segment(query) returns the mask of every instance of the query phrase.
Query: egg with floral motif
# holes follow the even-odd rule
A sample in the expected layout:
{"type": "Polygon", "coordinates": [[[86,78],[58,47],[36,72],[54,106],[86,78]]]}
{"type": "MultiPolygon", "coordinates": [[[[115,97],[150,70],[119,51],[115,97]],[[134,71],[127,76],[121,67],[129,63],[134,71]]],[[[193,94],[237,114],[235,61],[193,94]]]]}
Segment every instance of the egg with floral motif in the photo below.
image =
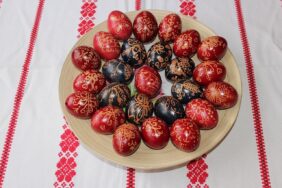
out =
{"type": "Polygon", "coordinates": [[[139,94],[139,93],[132,97],[132,98],[128,103],[126,109],[127,120],[130,122],[135,124],[138,125],[142,124],[145,120],[145,119],[150,117],[153,113],[153,104],[149,98],[149,97],[143,94],[139,94]]]}
{"type": "Polygon", "coordinates": [[[155,117],[150,117],[144,121],[141,127],[142,138],[145,144],[149,147],[153,149],[161,149],[165,147],[168,143],[169,139],[169,129],[165,122],[159,118],[155,117]]]}
{"type": "Polygon", "coordinates": [[[118,41],[113,35],[107,32],[101,31],[94,35],[93,44],[94,48],[103,59],[107,60],[116,59],[119,57],[121,49],[118,41]]]}
{"type": "Polygon", "coordinates": [[[149,42],[155,39],[156,36],[158,32],[158,25],[156,19],[152,13],[148,11],[141,11],[135,18],[133,24],[133,32],[136,38],[137,39],[142,42],[145,43],[149,42]]]}
{"type": "Polygon", "coordinates": [[[220,60],[225,54],[227,50],[227,43],[226,39],[220,36],[212,36],[203,40],[198,48],[197,54],[198,58],[202,61],[211,60],[220,60]]]}
{"type": "Polygon", "coordinates": [[[121,125],[115,130],[112,140],[113,147],[114,149],[119,155],[126,156],[132,155],[138,148],[140,146],[141,140],[141,136],[138,129],[135,125],[128,123],[126,123],[121,125]]]}
{"type": "Polygon", "coordinates": [[[72,61],[75,66],[81,70],[86,71],[84,70],[89,70],[93,69],[97,70],[99,69],[101,65],[101,61],[100,57],[96,51],[95,52],[94,48],[87,46],[77,46],[72,52],[72,61]]]}
{"type": "Polygon", "coordinates": [[[167,15],[162,19],[162,20],[159,26],[158,35],[160,40],[167,43],[173,42],[177,37],[179,35],[180,35],[182,29],[182,25],[180,17],[176,14],[172,13],[167,15]]]}
{"type": "Polygon", "coordinates": [[[132,24],[130,20],[125,14],[120,11],[116,10],[114,10],[109,14],[107,22],[109,32],[116,38],[120,40],[126,40],[131,36],[132,32],[132,24]]]}
{"type": "Polygon", "coordinates": [[[216,110],[212,104],[206,100],[204,99],[194,99],[187,104],[185,109],[186,117],[190,118],[193,121],[198,125],[200,129],[210,129],[215,128],[218,122],[218,114],[216,110]]]}
{"type": "Polygon", "coordinates": [[[95,94],[89,92],[83,91],[85,92],[76,92],[71,94],[67,97],[65,101],[65,105],[70,113],[75,116],[81,118],[86,119],[91,118],[94,113],[98,108],[99,107],[99,103],[95,95],[95,94]]]}
{"type": "Polygon", "coordinates": [[[86,91],[91,92],[96,94],[100,92],[106,85],[106,81],[104,76],[101,72],[94,70],[87,70],[78,75],[75,79],[73,83],[73,87],[75,91],[86,91]]]}
{"type": "Polygon", "coordinates": [[[158,42],[154,44],[153,44],[149,50],[147,54],[147,64],[153,68],[159,71],[164,70],[170,62],[171,60],[172,55],[172,51],[170,45],[162,42],[158,42]]]}
{"type": "Polygon", "coordinates": [[[92,117],[91,122],[92,129],[99,133],[104,134],[113,134],[116,128],[120,125],[124,123],[125,123],[125,114],[122,109],[114,106],[107,106],[97,110],[92,117]]]}

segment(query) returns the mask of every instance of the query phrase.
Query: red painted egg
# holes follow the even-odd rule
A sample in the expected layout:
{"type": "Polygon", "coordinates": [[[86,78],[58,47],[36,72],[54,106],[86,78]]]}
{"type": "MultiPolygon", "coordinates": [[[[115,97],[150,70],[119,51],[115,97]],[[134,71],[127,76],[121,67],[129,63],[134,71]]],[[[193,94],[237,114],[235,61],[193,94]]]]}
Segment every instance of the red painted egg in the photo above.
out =
{"type": "Polygon", "coordinates": [[[206,85],[214,81],[221,81],[225,79],[226,73],[226,69],[224,65],[218,61],[214,61],[213,60],[209,61],[205,61],[201,63],[196,66],[193,72],[193,79],[201,85],[206,85]]]}
{"type": "Polygon", "coordinates": [[[109,14],[107,23],[109,32],[116,38],[120,40],[126,40],[131,36],[132,32],[132,24],[128,17],[123,13],[121,11],[115,10],[109,14]]]}
{"type": "Polygon", "coordinates": [[[78,92],[70,94],[67,98],[65,102],[65,104],[70,113],[75,116],[81,118],[86,118],[84,119],[91,118],[95,111],[98,109],[99,105],[98,101],[97,101],[96,97],[93,93],[87,92],[83,91],[85,92],[78,92]]]}
{"type": "Polygon", "coordinates": [[[188,30],[184,32],[175,39],[173,46],[173,51],[176,56],[181,57],[191,57],[196,53],[201,41],[199,32],[195,30],[188,30]]]}
{"type": "Polygon", "coordinates": [[[204,94],[205,98],[217,108],[220,109],[225,109],[233,107],[236,104],[238,97],[237,91],[234,88],[234,87],[227,83],[223,82],[211,82],[206,88],[204,92],[204,94]]]}
{"type": "Polygon", "coordinates": [[[127,123],[120,125],[115,131],[113,137],[112,143],[113,143],[114,150],[119,154],[123,156],[128,156],[132,154],[137,150],[139,146],[141,141],[141,137],[138,129],[135,125],[128,123],[127,123]]]}
{"type": "Polygon", "coordinates": [[[160,149],[164,148],[167,144],[169,140],[169,131],[168,127],[164,121],[156,117],[153,117],[146,119],[143,123],[141,128],[142,136],[144,143],[149,147],[153,149],[160,149]]]}
{"type": "Polygon", "coordinates": [[[111,34],[107,32],[101,31],[97,33],[96,33],[93,40],[94,49],[98,52],[101,57],[106,60],[116,59],[119,57],[120,53],[120,46],[118,40],[111,34]]]}
{"type": "Polygon", "coordinates": [[[154,40],[157,34],[158,30],[158,25],[156,20],[153,14],[148,11],[141,11],[135,18],[133,24],[133,32],[136,38],[140,41],[144,43],[150,42],[150,41],[154,40]]]}
{"type": "Polygon", "coordinates": [[[161,41],[168,42],[173,42],[176,38],[179,34],[180,35],[182,29],[182,25],[180,17],[176,14],[172,13],[164,17],[159,26],[159,28],[158,35],[161,41]]]}
{"type": "Polygon", "coordinates": [[[156,97],[159,92],[161,87],[162,81],[160,76],[158,72],[154,69],[146,65],[137,70],[135,74],[135,86],[138,92],[146,95],[151,98],[156,97]]]}
{"type": "Polygon", "coordinates": [[[179,149],[186,152],[191,152],[197,149],[199,145],[200,141],[200,131],[197,125],[189,119],[187,118],[182,118],[184,119],[179,119],[174,122],[170,131],[171,140],[174,145],[179,149]]]}
{"type": "Polygon", "coordinates": [[[199,127],[201,129],[211,129],[215,127],[217,125],[218,121],[218,114],[216,110],[212,104],[206,100],[202,99],[194,99],[186,105],[186,109],[185,110],[186,116],[196,123],[199,127]]]}
{"type": "Polygon", "coordinates": [[[78,75],[75,79],[73,83],[73,87],[75,91],[86,91],[91,92],[96,94],[100,92],[106,85],[106,81],[104,75],[101,73],[95,70],[87,70],[78,75]]]}
{"type": "Polygon", "coordinates": [[[212,36],[203,40],[201,44],[198,49],[197,54],[199,59],[203,61],[210,60],[220,60],[225,54],[227,50],[227,42],[223,37],[217,36],[212,36]]]}
{"type": "Polygon", "coordinates": [[[106,106],[96,111],[92,117],[91,121],[91,125],[94,130],[99,133],[106,134],[110,134],[114,133],[115,129],[120,125],[124,123],[125,123],[125,114],[122,109],[119,108],[114,106],[106,106]]]}
{"type": "Polygon", "coordinates": [[[77,46],[72,52],[72,61],[75,66],[83,71],[86,70],[96,69],[96,70],[100,69],[101,64],[101,60],[99,55],[98,54],[94,49],[94,48],[86,46],[77,46]]]}

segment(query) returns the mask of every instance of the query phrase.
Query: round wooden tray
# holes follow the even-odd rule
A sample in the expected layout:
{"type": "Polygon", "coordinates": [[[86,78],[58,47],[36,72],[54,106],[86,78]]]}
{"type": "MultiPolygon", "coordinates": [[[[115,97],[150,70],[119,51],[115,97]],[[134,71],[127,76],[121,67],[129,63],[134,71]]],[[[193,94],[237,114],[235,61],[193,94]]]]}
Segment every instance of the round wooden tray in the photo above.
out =
{"type": "MultiPolygon", "coordinates": [[[[201,140],[199,148],[195,151],[190,153],[183,152],[175,148],[171,142],[162,150],[154,150],[150,149],[142,142],[136,153],[127,157],[123,157],[115,153],[115,152],[112,146],[112,135],[104,135],[98,134],[91,129],[90,120],[82,120],[71,115],[65,107],[65,100],[69,94],[73,92],[72,84],[74,79],[81,72],[73,64],[71,60],[71,50],[66,59],[62,69],[59,84],[59,94],[61,107],[71,129],[87,149],[98,157],[123,166],[146,170],[158,170],[172,168],[181,165],[199,157],[215,148],[224,138],[232,128],[239,111],[241,100],[241,83],[240,74],[234,58],[229,49],[222,60],[227,70],[227,75],[225,81],[235,87],[239,95],[238,103],[232,109],[218,111],[219,113],[219,122],[216,128],[205,131],[201,131],[201,140]]],[[[202,39],[215,34],[208,28],[194,19],[180,15],[182,22],[182,31],[193,28],[199,31],[202,39]]],[[[73,49],[78,46],[83,45],[93,46],[93,37],[96,32],[101,31],[107,31],[107,22],[105,21],[96,26],[86,34],[74,45],[73,49]]],[[[163,17],[172,12],[160,10],[149,10],[154,14],[159,24],[163,17]]],[[[165,94],[170,95],[170,83],[166,81],[162,70],[161,74],[163,82],[162,88],[165,94]]],[[[139,11],[135,11],[126,13],[132,22],[139,11]]],[[[154,42],[150,44],[146,46],[147,50],[151,45],[159,40],[157,37],[154,42]]],[[[196,64],[200,62],[195,55],[193,58],[196,64]]],[[[130,87],[134,87],[132,83],[130,87]]]]}

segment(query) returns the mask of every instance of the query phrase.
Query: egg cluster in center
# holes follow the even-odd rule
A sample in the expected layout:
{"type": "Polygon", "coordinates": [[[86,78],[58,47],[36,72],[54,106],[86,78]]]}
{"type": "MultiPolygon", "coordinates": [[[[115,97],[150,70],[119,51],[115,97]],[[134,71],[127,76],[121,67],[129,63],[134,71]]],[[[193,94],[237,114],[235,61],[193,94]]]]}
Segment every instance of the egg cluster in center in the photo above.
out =
{"type": "Polygon", "coordinates": [[[73,92],[66,99],[65,104],[70,113],[78,118],[91,119],[91,126],[96,133],[112,135],[113,149],[119,154],[125,156],[133,154],[138,148],[142,140],[149,148],[158,150],[166,147],[170,139],[176,148],[186,152],[195,151],[199,146],[201,138],[200,130],[213,129],[217,124],[219,119],[217,110],[222,110],[233,107],[237,101],[238,95],[233,86],[223,81],[226,75],[226,69],[221,61],[227,50],[227,42],[222,36],[211,36],[202,40],[199,32],[193,29],[182,31],[182,25],[181,18],[176,14],[172,13],[165,16],[159,24],[153,14],[148,11],[140,11],[132,23],[125,13],[118,11],[112,11],[107,18],[108,31],[98,31],[93,37],[93,46],[79,46],[72,50],[72,61],[75,66],[82,71],[73,82],[73,92]],[[171,96],[159,96],[163,82],[171,82],[171,96]],[[144,45],[152,42],[157,37],[161,40],[151,45],[147,52],[144,45]],[[196,54],[201,63],[196,66],[191,58],[196,54]],[[132,94],[129,84],[134,80],[136,94],[132,94]],[[166,80],[161,80],[160,71],[164,71],[166,80]],[[103,65],[101,59],[105,60],[103,65]]]}

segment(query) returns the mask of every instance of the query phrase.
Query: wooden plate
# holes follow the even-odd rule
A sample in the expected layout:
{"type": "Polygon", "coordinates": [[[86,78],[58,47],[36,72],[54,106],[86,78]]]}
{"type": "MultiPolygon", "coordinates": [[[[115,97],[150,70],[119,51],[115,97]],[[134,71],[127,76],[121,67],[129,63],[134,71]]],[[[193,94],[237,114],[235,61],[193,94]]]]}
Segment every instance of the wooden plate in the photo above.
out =
{"type": "MultiPolygon", "coordinates": [[[[91,129],[90,120],[85,120],[79,119],[71,115],[67,110],[65,106],[65,100],[69,94],[73,92],[72,85],[74,78],[81,72],[72,64],[71,57],[71,50],[66,59],[62,69],[59,84],[59,95],[62,109],[70,127],[81,142],[90,152],[101,158],[120,165],[145,170],[157,170],[171,168],[181,165],[199,157],[215,148],[224,138],[232,128],[239,111],[242,91],[241,90],[241,83],[240,74],[234,58],[229,49],[222,61],[226,67],[227,71],[226,81],[235,87],[239,95],[238,103],[233,108],[219,112],[219,122],[216,128],[206,131],[201,131],[201,142],[199,148],[195,151],[190,153],[186,153],[176,149],[170,141],[168,146],[161,150],[151,150],[142,143],[136,153],[128,157],[123,157],[116,154],[112,146],[112,135],[101,135],[96,133],[91,129]]],[[[210,29],[192,18],[180,15],[182,22],[183,31],[193,28],[197,30],[201,34],[201,38],[203,39],[209,36],[216,35],[210,29]]],[[[93,37],[96,32],[101,31],[107,31],[107,22],[105,21],[96,26],[86,34],[75,44],[73,48],[83,45],[93,46],[93,37]]],[[[157,10],[149,10],[154,14],[159,24],[163,17],[172,12],[157,10]]],[[[165,80],[164,75],[162,70],[161,75],[164,83],[162,87],[166,95],[170,95],[170,83],[165,80]]],[[[126,13],[132,22],[139,11],[135,11],[126,13]]],[[[192,59],[197,63],[199,62],[195,55],[192,59]]],[[[151,45],[159,39],[157,38],[154,42],[148,45],[151,45]]],[[[150,48],[147,44],[146,49],[150,48]]]]}

